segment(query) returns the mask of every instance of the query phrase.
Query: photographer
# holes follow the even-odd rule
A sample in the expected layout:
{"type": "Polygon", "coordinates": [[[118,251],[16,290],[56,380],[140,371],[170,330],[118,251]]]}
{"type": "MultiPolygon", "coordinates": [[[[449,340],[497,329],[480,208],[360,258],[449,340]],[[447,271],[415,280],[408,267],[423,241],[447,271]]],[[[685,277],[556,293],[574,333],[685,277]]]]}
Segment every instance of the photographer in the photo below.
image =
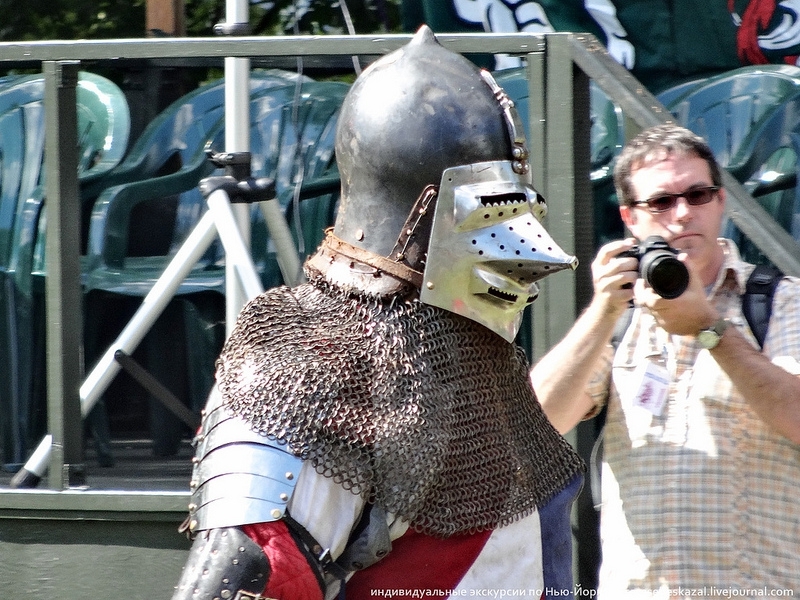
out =
{"type": "Polygon", "coordinates": [[[719,237],[726,201],[719,168],[706,142],[685,128],[668,123],[644,131],[623,150],[614,170],[622,220],[636,239],[612,242],[602,247],[592,265],[593,299],[563,340],[533,367],[530,378],[547,415],[562,434],[608,405],[604,435],[601,529],[603,551],[598,598],[665,598],[684,590],[710,597],[734,590],[759,589],[800,591],[800,513],[797,500],[800,458],[800,281],[786,276],[777,287],[763,353],[743,317],[741,300],[752,266],[742,261],[733,242],[719,237]],[[640,274],[641,242],[653,235],[661,236],[688,268],[689,280],[685,291],[673,299],[660,296],[640,274]],[[620,319],[631,319],[615,351],[611,341],[620,319]],[[630,316],[625,314],[632,300],[635,307],[630,316]]]}

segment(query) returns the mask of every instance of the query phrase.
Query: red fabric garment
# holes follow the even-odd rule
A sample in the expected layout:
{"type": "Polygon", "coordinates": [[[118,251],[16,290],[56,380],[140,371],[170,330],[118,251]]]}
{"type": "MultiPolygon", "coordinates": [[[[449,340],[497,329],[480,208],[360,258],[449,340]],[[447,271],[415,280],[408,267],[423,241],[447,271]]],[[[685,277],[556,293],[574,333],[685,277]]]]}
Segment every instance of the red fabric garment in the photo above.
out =
{"type": "Polygon", "coordinates": [[[746,7],[741,24],[737,32],[737,49],[740,60],[745,64],[766,64],[770,62],[766,57],[758,44],[758,35],[766,30],[777,6],[775,0],[751,0],[746,7]]]}
{"type": "Polygon", "coordinates": [[[442,598],[439,593],[453,590],[481,552],[492,531],[487,531],[474,534],[457,535],[442,539],[429,536],[410,530],[392,543],[392,549],[387,557],[365,570],[356,572],[347,584],[346,591],[347,600],[367,600],[373,598],[383,598],[377,590],[416,590],[437,591],[436,597],[442,598]]]}
{"type": "Polygon", "coordinates": [[[270,564],[271,572],[262,595],[279,600],[323,600],[323,595],[316,577],[304,554],[299,550],[284,521],[276,521],[242,526],[242,530],[262,548],[270,564]]]}

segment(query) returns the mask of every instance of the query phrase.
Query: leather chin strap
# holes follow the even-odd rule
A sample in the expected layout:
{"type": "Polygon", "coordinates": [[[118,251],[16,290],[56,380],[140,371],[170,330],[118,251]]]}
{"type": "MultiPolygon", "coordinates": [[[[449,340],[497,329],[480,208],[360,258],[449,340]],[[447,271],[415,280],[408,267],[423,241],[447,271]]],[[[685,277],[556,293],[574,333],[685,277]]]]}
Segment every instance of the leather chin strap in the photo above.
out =
{"type": "Polygon", "coordinates": [[[321,274],[332,283],[377,297],[408,296],[419,291],[423,284],[423,276],[433,217],[433,205],[438,194],[438,187],[432,185],[425,188],[413,206],[407,219],[389,256],[385,257],[351,244],[335,235],[332,228],[326,229],[326,235],[317,252],[308,259],[306,267],[321,274]]]}
{"type": "MultiPolygon", "coordinates": [[[[305,267],[308,276],[319,275],[333,285],[367,296],[379,298],[410,297],[419,291],[413,282],[414,272],[399,264],[349,244],[334,235],[332,229],[329,229],[317,252],[306,260],[305,267]]],[[[420,282],[422,274],[418,273],[420,282]]]]}
{"type": "Polygon", "coordinates": [[[331,252],[365,265],[372,267],[377,270],[408,283],[419,289],[422,284],[423,273],[415,270],[403,264],[352,245],[334,235],[332,229],[326,232],[326,237],[322,244],[331,252]]]}

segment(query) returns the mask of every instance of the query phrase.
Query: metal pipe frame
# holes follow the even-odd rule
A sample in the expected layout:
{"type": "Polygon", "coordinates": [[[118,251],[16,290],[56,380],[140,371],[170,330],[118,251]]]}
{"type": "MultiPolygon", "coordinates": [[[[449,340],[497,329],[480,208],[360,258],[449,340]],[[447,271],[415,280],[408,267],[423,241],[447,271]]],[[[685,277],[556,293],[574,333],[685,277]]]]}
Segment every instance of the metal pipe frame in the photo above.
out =
{"type": "MultiPolygon", "coordinates": [[[[585,260],[584,229],[590,221],[586,156],[588,109],[587,79],[594,80],[633,123],[642,128],[672,119],[670,114],[630,73],[612,59],[594,36],[588,34],[554,33],[550,34],[437,34],[438,41],[453,51],[465,54],[503,53],[526,57],[528,66],[531,134],[542,151],[534,155],[534,177],[551,204],[549,226],[566,250],[572,244],[577,255],[585,260]]],[[[48,346],[48,394],[50,427],[55,429],[50,486],[61,490],[67,483],[63,465],[69,464],[65,444],[80,443],[80,428],[74,433],[78,406],[89,406],[89,391],[103,387],[89,378],[79,389],[73,384],[80,372],[79,361],[64,341],[80,329],[80,295],[75,295],[76,278],[70,265],[78,264],[77,230],[68,225],[73,216],[64,212],[77,192],[75,144],[61,143],[52,126],[75,112],[74,96],[56,93],[58,76],[46,76],[48,151],[45,169],[53,226],[48,228],[48,240],[60,250],[48,251],[48,281],[46,298],[52,346],[48,346]]],[[[367,62],[407,43],[412,35],[313,36],[137,39],[84,41],[0,42],[0,64],[45,65],[46,74],[60,69],[75,70],[80,62],[112,64],[127,60],[145,60],[179,64],[198,59],[247,59],[257,57],[261,62],[286,57],[358,57],[367,62]]],[[[724,183],[728,191],[728,217],[786,274],[800,276],[800,246],[788,233],[784,232],[732,176],[724,172],[724,183]]],[[[539,313],[534,322],[534,350],[545,351],[573,322],[582,299],[590,291],[580,273],[571,282],[564,279],[543,287],[541,299],[534,306],[539,313]]],[[[198,248],[214,231],[213,216],[199,228],[198,248]]],[[[162,302],[172,296],[167,288],[152,292],[162,302]]],[[[239,127],[234,119],[230,129],[239,127]]]]}

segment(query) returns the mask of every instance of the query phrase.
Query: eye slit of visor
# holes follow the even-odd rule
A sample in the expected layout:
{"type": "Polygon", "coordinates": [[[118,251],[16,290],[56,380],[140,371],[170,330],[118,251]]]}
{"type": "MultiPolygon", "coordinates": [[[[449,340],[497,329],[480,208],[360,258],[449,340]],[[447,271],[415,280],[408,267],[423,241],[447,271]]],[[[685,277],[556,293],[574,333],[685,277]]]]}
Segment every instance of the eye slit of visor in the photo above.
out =
{"type": "MultiPolygon", "coordinates": [[[[480,201],[483,206],[497,206],[509,204],[523,203],[527,203],[527,197],[524,193],[514,192],[515,193],[510,193],[491,195],[483,195],[479,197],[480,201]]],[[[516,212],[515,208],[512,212],[516,212]]]]}

